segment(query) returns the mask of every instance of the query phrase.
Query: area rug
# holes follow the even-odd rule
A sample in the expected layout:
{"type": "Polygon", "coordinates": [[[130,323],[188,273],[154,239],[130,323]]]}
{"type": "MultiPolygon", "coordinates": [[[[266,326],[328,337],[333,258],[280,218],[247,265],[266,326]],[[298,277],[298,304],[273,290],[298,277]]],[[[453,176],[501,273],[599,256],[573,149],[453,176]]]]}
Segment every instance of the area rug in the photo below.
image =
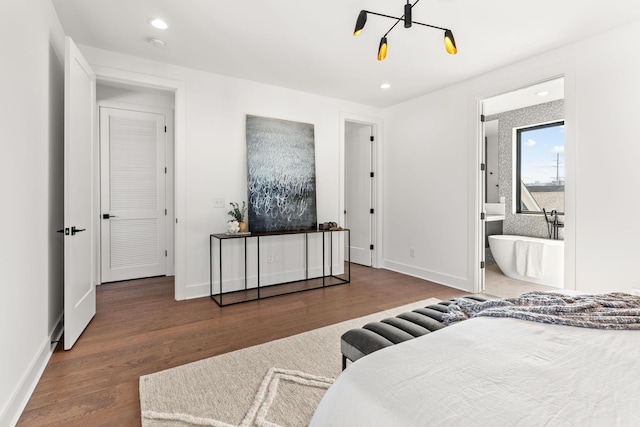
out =
{"type": "Polygon", "coordinates": [[[340,336],[350,329],[361,327],[367,323],[439,302],[440,300],[433,298],[310,331],[282,339],[224,354],[141,377],[140,382],[140,394],[142,427],[168,426],[173,427],[198,426],[229,427],[244,427],[263,426],[274,427],[307,426],[326,389],[341,372],[340,336]]]}

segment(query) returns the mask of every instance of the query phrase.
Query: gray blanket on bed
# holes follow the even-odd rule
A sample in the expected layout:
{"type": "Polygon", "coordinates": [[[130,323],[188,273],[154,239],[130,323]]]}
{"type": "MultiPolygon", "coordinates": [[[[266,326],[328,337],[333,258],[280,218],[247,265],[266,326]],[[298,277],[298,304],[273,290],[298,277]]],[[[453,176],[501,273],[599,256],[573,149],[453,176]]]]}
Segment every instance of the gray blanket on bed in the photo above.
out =
{"type": "Polygon", "coordinates": [[[557,293],[535,292],[530,292],[515,298],[492,300],[481,303],[476,303],[462,298],[456,299],[455,303],[450,305],[443,321],[447,325],[478,316],[499,317],[508,317],[537,322],[552,324],[601,329],[622,329],[640,330],[640,297],[622,293],[613,293],[597,295],[588,295],[570,296],[557,293]]]}

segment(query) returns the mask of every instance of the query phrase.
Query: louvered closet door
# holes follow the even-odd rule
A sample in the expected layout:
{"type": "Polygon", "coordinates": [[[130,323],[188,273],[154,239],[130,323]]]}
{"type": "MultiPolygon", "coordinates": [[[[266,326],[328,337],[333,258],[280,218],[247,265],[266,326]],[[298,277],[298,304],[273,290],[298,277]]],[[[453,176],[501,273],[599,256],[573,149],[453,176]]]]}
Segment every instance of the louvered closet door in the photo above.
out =
{"type": "Polygon", "coordinates": [[[107,282],[162,275],[166,275],[165,230],[165,116],[160,114],[100,107],[101,170],[101,210],[102,283],[107,282]]]}

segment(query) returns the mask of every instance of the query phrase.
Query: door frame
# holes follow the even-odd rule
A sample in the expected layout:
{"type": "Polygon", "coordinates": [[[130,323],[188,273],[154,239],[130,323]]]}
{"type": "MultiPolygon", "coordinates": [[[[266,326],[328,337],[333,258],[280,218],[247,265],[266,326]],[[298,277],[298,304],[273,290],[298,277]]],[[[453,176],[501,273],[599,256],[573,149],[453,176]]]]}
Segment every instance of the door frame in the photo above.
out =
{"type": "Polygon", "coordinates": [[[345,138],[346,122],[352,122],[365,124],[371,126],[374,143],[372,146],[372,166],[374,174],[374,178],[372,184],[372,204],[374,211],[372,222],[372,229],[371,236],[374,247],[371,260],[373,268],[382,268],[383,247],[382,230],[383,219],[382,196],[383,181],[382,170],[382,156],[378,153],[382,153],[382,119],[345,112],[340,112],[340,133],[339,152],[340,157],[339,168],[339,209],[338,216],[341,224],[345,224],[346,192],[346,181],[345,177],[346,163],[346,153],[345,138]]]}
{"type": "Polygon", "coordinates": [[[366,213],[368,225],[366,233],[367,241],[361,248],[356,248],[354,243],[360,236],[355,233],[353,222],[350,218],[357,218],[356,223],[362,213],[370,211],[373,206],[373,195],[375,176],[370,177],[369,172],[375,171],[373,164],[373,141],[370,140],[373,132],[373,126],[369,124],[365,124],[358,122],[354,122],[347,120],[345,124],[345,207],[344,216],[345,214],[344,226],[350,229],[350,235],[349,239],[350,247],[350,261],[357,263],[362,260],[357,256],[358,249],[366,248],[365,253],[369,260],[361,265],[372,266],[373,251],[367,247],[373,243],[373,239],[375,213],[366,213]],[[349,184],[355,181],[366,180],[368,188],[368,199],[365,206],[360,204],[356,206],[356,211],[360,211],[361,213],[354,212],[354,205],[350,204],[350,201],[355,199],[349,191],[349,184]],[[354,157],[360,157],[361,156],[368,157],[367,172],[358,169],[358,172],[363,174],[356,177],[349,168],[354,164],[354,157]],[[355,137],[356,141],[348,129],[348,124],[357,127],[358,136],[355,137]],[[364,129],[366,129],[367,138],[366,145],[360,143],[360,137],[364,138],[364,129]],[[357,151],[350,150],[350,147],[357,147],[357,151]],[[353,260],[358,257],[357,261],[353,260]]]}
{"type": "Polygon", "coordinates": [[[485,167],[480,167],[479,182],[480,213],[479,216],[479,232],[480,238],[479,240],[480,248],[478,248],[479,254],[479,260],[480,270],[477,281],[478,285],[478,292],[484,292],[486,284],[485,282],[486,262],[486,249],[485,245],[486,233],[486,215],[485,202],[487,195],[487,173],[486,132],[484,116],[484,102],[481,102],[480,107],[481,112],[480,135],[481,144],[480,151],[480,158],[481,164],[485,167]]]}
{"type": "Polygon", "coordinates": [[[470,156],[472,162],[469,166],[477,172],[471,175],[475,189],[473,196],[472,220],[470,224],[475,235],[475,248],[470,271],[473,271],[473,293],[479,293],[484,285],[484,272],[480,267],[481,252],[484,248],[484,233],[479,214],[484,208],[484,193],[481,187],[482,177],[482,172],[478,166],[481,161],[484,148],[484,127],[480,117],[483,112],[483,104],[485,100],[539,83],[561,77],[564,77],[565,125],[565,208],[565,275],[565,290],[576,290],[576,214],[575,210],[576,180],[576,164],[575,113],[575,83],[576,79],[575,70],[563,60],[551,67],[555,70],[542,71],[533,69],[532,74],[524,73],[515,74],[515,79],[507,79],[496,84],[491,89],[483,88],[470,98],[470,110],[475,114],[469,117],[469,128],[476,134],[469,138],[474,143],[473,150],[476,156],[470,156]]]}
{"type": "MultiPolygon", "coordinates": [[[[184,81],[118,69],[105,66],[92,64],[98,82],[113,82],[136,86],[170,91],[174,92],[173,124],[174,128],[173,137],[174,148],[173,152],[174,164],[174,174],[173,185],[174,191],[173,206],[166,207],[173,210],[174,240],[174,298],[178,300],[183,300],[196,295],[189,295],[186,283],[186,220],[186,163],[186,85],[184,81]]],[[[98,283],[100,272],[97,268],[95,274],[98,283]]],[[[100,255],[99,248],[95,248],[96,257],[100,255]]],[[[99,235],[95,240],[99,245],[99,235]]],[[[99,216],[100,212],[96,210],[95,215],[99,216]]],[[[96,180],[98,186],[100,180],[96,180]]]]}
{"type": "MultiPolygon", "coordinates": [[[[175,257],[174,236],[175,212],[174,187],[175,183],[174,140],[174,111],[168,108],[117,101],[107,100],[98,100],[97,107],[98,121],[101,117],[100,112],[100,107],[165,115],[165,123],[167,127],[167,131],[165,134],[165,163],[167,166],[167,172],[165,176],[165,204],[167,211],[165,218],[165,249],[167,250],[165,274],[172,277],[175,273],[175,257]]],[[[101,242],[102,236],[100,235],[99,257],[100,261],[99,277],[101,277],[102,265],[102,247],[101,242]]],[[[101,177],[98,173],[99,188],[101,188],[101,177]]],[[[103,213],[100,196],[100,215],[103,213]]],[[[101,148],[100,134],[98,140],[99,148],[101,148]]],[[[96,283],[101,284],[101,280],[96,283]]]]}

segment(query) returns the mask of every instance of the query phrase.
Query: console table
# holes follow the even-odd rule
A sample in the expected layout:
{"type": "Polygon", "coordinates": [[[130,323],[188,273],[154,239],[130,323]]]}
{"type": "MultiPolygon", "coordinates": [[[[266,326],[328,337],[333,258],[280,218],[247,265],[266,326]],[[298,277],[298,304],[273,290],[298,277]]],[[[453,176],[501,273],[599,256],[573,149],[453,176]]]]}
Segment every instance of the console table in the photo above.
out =
{"type": "Polygon", "coordinates": [[[228,305],[313,289],[321,288],[350,282],[350,229],[341,229],[339,230],[312,230],[254,233],[210,234],[210,297],[220,306],[228,305]],[[260,241],[266,239],[277,236],[289,236],[292,235],[304,235],[304,270],[305,278],[289,282],[275,283],[267,285],[261,285],[260,268],[260,241]],[[244,289],[225,292],[223,284],[223,242],[243,239],[244,255],[244,289]],[[322,247],[322,276],[309,277],[309,235],[321,235],[322,247]],[[342,275],[334,274],[333,261],[333,237],[335,233],[343,233],[346,239],[344,264],[346,269],[342,275]],[[256,244],[257,286],[248,288],[247,273],[247,243],[248,239],[255,239],[256,244]],[[217,263],[219,272],[220,292],[214,293],[213,287],[214,277],[214,259],[217,263]],[[328,248],[329,265],[327,267],[325,257],[327,240],[328,248]],[[226,298],[223,304],[223,294],[226,298]],[[217,251],[217,257],[214,256],[217,251]]]}

